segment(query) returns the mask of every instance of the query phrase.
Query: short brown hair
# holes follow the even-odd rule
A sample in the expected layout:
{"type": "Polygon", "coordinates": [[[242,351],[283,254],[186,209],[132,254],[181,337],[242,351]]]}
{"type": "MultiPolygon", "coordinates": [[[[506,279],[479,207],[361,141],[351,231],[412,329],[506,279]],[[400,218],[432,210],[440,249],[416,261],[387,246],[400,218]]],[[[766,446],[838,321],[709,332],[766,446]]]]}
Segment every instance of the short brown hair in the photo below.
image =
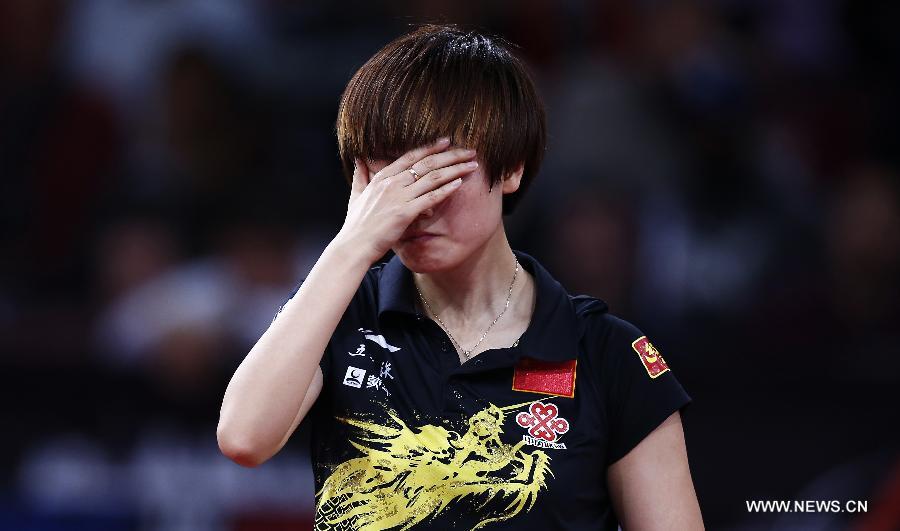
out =
{"type": "Polygon", "coordinates": [[[350,80],[341,98],[336,125],[337,138],[343,168],[348,181],[352,179],[355,158],[366,160],[395,159],[410,149],[433,141],[442,136],[450,136],[452,144],[476,149],[492,185],[524,162],[524,170],[519,190],[503,198],[503,214],[510,213],[538,171],[544,153],[546,140],[544,108],[524,63],[510,51],[510,45],[501,39],[449,25],[423,25],[389,43],[364,64],[350,80]]]}

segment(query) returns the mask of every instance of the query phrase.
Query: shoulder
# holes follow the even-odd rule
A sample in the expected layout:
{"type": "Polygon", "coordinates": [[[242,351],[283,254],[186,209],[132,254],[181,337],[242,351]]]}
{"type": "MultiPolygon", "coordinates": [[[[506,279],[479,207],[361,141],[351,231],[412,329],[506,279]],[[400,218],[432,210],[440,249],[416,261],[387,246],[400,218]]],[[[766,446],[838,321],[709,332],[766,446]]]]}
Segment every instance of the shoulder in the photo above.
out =
{"type": "Polygon", "coordinates": [[[634,324],[611,313],[607,304],[601,299],[585,295],[569,296],[581,333],[581,339],[594,347],[631,347],[632,343],[644,336],[643,332],[634,324]]]}
{"type": "MultiPolygon", "coordinates": [[[[598,299],[591,297],[579,296],[572,299],[581,332],[580,337],[581,349],[587,357],[591,359],[592,364],[607,375],[629,373],[640,374],[653,380],[670,372],[668,364],[656,346],[640,328],[631,322],[610,313],[606,304],[598,299]]],[[[672,378],[670,373],[667,378],[672,378]]]]}

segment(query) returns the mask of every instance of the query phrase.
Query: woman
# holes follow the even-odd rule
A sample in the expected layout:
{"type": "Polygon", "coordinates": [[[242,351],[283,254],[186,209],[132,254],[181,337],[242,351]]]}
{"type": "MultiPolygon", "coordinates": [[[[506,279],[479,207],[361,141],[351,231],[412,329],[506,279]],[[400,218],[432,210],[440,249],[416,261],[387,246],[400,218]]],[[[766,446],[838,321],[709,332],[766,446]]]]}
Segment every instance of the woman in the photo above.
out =
{"type": "Polygon", "coordinates": [[[703,526],[688,466],[679,412],[690,400],[656,349],[634,326],[610,315],[599,299],[570,296],[535,259],[509,248],[501,216],[512,211],[540,165],[545,143],[544,111],[526,69],[501,41],[448,26],[424,26],[388,44],[355,73],[342,97],[337,124],[339,148],[351,190],[346,221],[303,282],[241,364],[225,392],[217,435],[222,452],[241,465],[257,466],[279,451],[304,417],[312,424],[317,529],[524,529],[699,529],[703,526]],[[386,263],[373,266],[390,249],[396,255],[386,263]]]}

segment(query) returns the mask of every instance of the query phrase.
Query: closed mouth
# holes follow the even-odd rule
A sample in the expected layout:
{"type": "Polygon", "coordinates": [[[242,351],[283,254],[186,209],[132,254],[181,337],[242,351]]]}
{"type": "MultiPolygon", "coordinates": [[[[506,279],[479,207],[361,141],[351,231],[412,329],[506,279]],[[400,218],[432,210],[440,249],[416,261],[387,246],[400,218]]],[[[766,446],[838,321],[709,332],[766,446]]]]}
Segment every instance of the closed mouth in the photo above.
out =
{"type": "Polygon", "coordinates": [[[400,240],[405,242],[409,241],[416,241],[428,239],[437,236],[437,234],[425,232],[417,232],[405,236],[400,240]]]}

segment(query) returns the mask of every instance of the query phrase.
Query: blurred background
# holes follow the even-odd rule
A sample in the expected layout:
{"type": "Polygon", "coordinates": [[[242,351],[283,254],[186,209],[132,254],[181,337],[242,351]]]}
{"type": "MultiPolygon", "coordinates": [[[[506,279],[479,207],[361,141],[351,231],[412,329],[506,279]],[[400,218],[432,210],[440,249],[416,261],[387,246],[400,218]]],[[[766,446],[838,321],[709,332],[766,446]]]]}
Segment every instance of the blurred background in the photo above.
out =
{"type": "Polygon", "coordinates": [[[447,0],[373,2],[257,0],[5,0],[0,3],[0,257],[0,530],[249,531],[311,528],[313,489],[303,428],[279,455],[258,469],[243,469],[218,453],[214,431],[224,387],[233,371],[342,223],[348,191],[338,161],[334,125],[339,97],[350,76],[372,53],[417,22],[440,21],[473,25],[512,40],[532,67],[547,106],[550,134],[546,162],[534,188],[507,225],[514,247],[538,256],[571,291],[599,296],[652,337],[693,399],[684,421],[694,479],[708,529],[900,529],[900,461],[897,400],[900,381],[900,145],[900,3],[861,0],[648,0],[455,2],[447,0]],[[866,514],[755,514],[745,508],[750,500],[867,500],[866,514]]]}

